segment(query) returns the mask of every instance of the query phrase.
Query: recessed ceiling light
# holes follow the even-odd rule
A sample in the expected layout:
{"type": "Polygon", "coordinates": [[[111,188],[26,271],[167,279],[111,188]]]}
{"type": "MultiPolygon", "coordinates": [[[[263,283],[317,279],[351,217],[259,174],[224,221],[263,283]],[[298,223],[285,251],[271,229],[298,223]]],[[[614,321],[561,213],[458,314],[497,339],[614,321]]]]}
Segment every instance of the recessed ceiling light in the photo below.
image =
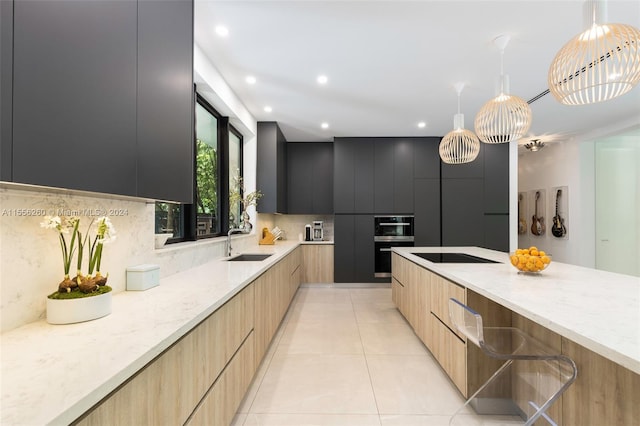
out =
{"type": "Polygon", "coordinates": [[[215,27],[215,33],[222,37],[227,37],[229,33],[229,31],[227,27],[220,25],[219,25],[215,27]]]}
{"type": "Polygon", "coordinates": [[[426,126],[426,122],[422,121],[420,122],[416,125],[420,128],[425,128],[426,126]]]}
{"type": "Polygon", "coordinates": [[[328,81],[328,77],[325,75],[319,75],[317,78],[317,82],[320,84],[326,84],[328,81]]]}
{"type": "Polygon", "coordinates": [[[268,113],[272,112],[272,107],[267,105],[267,106],[264,107],[264,111],[268,113]]]}
{"type": "Polygon", "coordinates": [[[323,129],[327,129],[329,128],[329,124],[326,122],[325,122],[321,123],[322,130],[323,129]]]}
{"type": "Polygon", "coordinates": [[[250,75],[251,76],[247,76],[245,80],[248,84],[255,84],[257,80],[256,79],[255,77],[250,75]]]}

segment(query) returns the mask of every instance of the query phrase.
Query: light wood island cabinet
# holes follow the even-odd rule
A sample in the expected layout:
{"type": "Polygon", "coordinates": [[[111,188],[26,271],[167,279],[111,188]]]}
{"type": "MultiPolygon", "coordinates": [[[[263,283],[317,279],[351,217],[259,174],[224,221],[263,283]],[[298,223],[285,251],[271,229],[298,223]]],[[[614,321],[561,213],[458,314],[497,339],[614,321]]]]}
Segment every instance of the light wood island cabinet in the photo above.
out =
{"type": "MultiPolygon", "coordinates": [[[[640,375],[548,329],[465,287],[455,283],[393,252],[392,257],[392,295],[394,303],[464,397],[471,395],[482,385],[499,366],[502,362],[488,357],[476,346],[454,332],[448,317],[448,298],[455,297],[482,315],[484,326],[512,326],[521,329],[550,347],[573,359],[578,369],[578,378],[548,411],[552,418],[562,425],[626,425],[635,424],[640,416],[640,375]]],[[[516,399],[519,391],[516,385],[511,391],[516,399]]]]}
{"type": "Polygon", "coordinates": [[[237,294],[74,423],[81,425],[169,425],[225,425],[230,424],[273,337],[300,283],[301,250],[296,248],[237,294]]]}

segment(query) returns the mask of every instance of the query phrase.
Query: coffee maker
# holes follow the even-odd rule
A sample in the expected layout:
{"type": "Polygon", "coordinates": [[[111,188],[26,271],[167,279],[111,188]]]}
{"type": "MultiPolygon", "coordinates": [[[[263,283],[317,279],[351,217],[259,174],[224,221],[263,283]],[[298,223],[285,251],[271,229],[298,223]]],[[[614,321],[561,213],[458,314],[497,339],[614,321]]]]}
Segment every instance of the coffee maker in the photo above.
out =
{"type": "Polygon", "coordinates": [[[313,241],[322,241],[323,239],[323,221],[313,221],[313,226],[312,230],[313,236],[313,241]]]}

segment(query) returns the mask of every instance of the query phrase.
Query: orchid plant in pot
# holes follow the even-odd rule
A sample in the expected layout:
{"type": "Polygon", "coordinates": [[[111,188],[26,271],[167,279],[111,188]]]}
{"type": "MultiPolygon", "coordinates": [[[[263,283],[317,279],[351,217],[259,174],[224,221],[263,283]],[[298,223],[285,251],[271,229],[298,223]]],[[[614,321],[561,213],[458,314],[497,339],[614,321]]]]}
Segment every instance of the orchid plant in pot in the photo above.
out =
{"type": "Polygon", "coordinates": [[[58,290],[47,296],[47,321],[56,324],[60,324],[84,321],[101,317],[111,313],[111,293],[112,288],[106,285],[108,276],[103,276],[100,271],[104,244],[115,240],[116,231],[108,217],[103,216],[91,221],[84,235],[80,232],[80,219],[75,217],[67,218],[62,218],[58,216],[47,216],[41,224],[43,228],[52,229],[57,233],[62,253],[64,276],[62,281],[58,285],[58,290]],[[74,309],[68,304],[60,304],[55,302],[83,299],[82,308],[74,309]],[[75,254],[77,270],[75,277],[70,278],[71,263],[75,254]],[[88,273],[84,274],[82,270],[84,254],[88,252],[88,273]],[[108,295],[107,299],[99,300],[93,296],[108,295]],[[94,237],[90,236],[93,230],[94,237]],[[96,299],[94,302],[88,299],[96,299]]]}

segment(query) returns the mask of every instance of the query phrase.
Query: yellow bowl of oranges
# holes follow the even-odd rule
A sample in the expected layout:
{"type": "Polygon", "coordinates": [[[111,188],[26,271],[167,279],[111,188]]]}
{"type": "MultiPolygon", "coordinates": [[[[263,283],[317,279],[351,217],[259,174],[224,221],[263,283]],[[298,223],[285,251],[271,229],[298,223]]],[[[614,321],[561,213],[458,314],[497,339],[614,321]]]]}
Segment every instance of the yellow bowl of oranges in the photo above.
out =
{"type": "Polygon", "coordinates": [[[510,263],[521,272],[526,273],[537,273],[547,268],[551,262],[551,256],[544,251],[534,246],[525,249],[518,249],[514,252],[510,254],[510,263]]]}

